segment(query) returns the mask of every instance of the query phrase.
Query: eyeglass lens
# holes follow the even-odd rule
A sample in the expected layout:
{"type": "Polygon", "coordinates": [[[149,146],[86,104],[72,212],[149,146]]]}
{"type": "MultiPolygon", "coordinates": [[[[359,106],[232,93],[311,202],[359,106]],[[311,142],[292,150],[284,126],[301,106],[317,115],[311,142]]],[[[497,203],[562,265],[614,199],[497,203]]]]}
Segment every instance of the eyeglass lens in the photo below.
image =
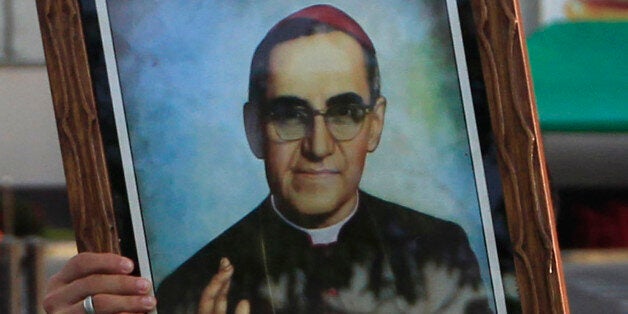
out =
{"type": "Polygon", "coordinates": [[[327,109],[325,112],[312,109],[306,101],[298,97],[284,96],[273,99],[267,106],[267,112],[266,116],[269,122],[275,130],[280,139],[286,141],[298,140],[306,136],[311,130],[315,115],[321,115],[325,118],[326,125],[332,136],[337,140],[350,140],[358,134],[362,126],[365,116],[371,110],[364,103],[361,97],[354,93],[345,93],[332,97],[326,101],[327,109]]]}

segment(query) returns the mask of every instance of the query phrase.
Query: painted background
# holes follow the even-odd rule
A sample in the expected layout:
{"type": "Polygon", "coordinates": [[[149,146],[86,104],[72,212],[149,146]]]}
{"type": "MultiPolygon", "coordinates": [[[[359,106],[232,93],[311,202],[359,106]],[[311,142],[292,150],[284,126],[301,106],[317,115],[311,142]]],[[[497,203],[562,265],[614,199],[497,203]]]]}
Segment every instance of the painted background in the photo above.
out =
{"type": "MultiPolygon", "coordinates": [[[[307,1],[246,1],[111,1],[108,5],[118,67],[155,285],[201,247],[257,206],[268,194],[262,161],[255,158],[247,147],[242,119],[242,105],[247,100],[249,64],[254,50],[265,34],[276,22],[291,13],[316,2],[307,1]]],[[[370,36],[377,50],[381,73],[382,93],[389,100],[382,141],[377,151],[369,155],[361,188],[374,195],[460,224],[466,231],[480,263],[487,288],[491,289],[481,222],[445,5],[445,1],[328,1],[356,19],[370,36]]]]}

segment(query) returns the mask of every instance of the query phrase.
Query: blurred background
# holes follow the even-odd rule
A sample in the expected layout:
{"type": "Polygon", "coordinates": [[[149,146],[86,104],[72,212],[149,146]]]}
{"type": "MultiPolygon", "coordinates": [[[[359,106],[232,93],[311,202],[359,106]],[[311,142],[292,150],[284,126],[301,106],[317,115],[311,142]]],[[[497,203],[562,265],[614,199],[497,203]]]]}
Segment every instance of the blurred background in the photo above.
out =
{"type": "MultiPolygon", "coordinates": [[[[628,313],[628,0],[520,0],[536,96],[555,205],[556,217],[572,313],[628,313]]],[[[43,284],[69,257],[76,254],[57,134],[34,0],[0,0],[0,209],[0,313],[37,313],[43,284]]]]}

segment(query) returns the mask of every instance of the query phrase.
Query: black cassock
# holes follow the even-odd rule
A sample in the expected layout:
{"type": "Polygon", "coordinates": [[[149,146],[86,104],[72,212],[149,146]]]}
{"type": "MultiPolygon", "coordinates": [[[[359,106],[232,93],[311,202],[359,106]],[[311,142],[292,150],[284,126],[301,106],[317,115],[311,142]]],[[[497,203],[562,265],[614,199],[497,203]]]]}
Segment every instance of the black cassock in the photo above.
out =
{"type": "Polygon", "coordinates": [[[253,313],[483,313],[490,312],[477,261],[469,246],[465,233],[459,226],[377,198],[360,191],[359,205],[356,213],[342,228],[335,243],[324,245],[312,245],[308,235],[287,224],[273,209],[268,197],[256,209],[200,250],[165,279],[157,291],[159,313],[196,313],[200,295],[218,269],[220,258],[227,257],[235,267],[229,295],[229,312],[233,311],[238,300],[248,299],[253,313]]]}

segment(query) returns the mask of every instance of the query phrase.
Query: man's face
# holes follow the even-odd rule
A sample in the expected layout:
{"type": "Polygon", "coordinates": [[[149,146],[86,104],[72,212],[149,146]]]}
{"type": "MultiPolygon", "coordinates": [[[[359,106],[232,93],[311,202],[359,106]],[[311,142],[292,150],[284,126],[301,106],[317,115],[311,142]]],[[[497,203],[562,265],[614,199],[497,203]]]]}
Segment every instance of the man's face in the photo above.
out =
{"type": "MultiPolygon", "coordinates": [[[[367,153],[374,150],[378,144],[383,124],[385,99],[379,98],[373,114],[367,114],[357,135],[349,140],[337,141],[328,130],[323,116],[315,114],[311,130],[302,139],[286,141],[281,139],[271,125],[265,125],[265,161],[267,180],[281,210],[297,223],[311,224],[307,227],[323,227],[337,222],[348,215],[356,204],[356,194],[364,166],[367,153]]],[[[270,102],[279,98],[296,98],[314,110],[325,112],[328,108],[329,100],[335,96],[352,93],[360,97],[367,105],[370,98],[369,87],[363,53],[358,43],[348,35],[338,31],[302,37],[279,44],[271,52],[269,60],[269,75],[266,99],[270,102]]]]}

